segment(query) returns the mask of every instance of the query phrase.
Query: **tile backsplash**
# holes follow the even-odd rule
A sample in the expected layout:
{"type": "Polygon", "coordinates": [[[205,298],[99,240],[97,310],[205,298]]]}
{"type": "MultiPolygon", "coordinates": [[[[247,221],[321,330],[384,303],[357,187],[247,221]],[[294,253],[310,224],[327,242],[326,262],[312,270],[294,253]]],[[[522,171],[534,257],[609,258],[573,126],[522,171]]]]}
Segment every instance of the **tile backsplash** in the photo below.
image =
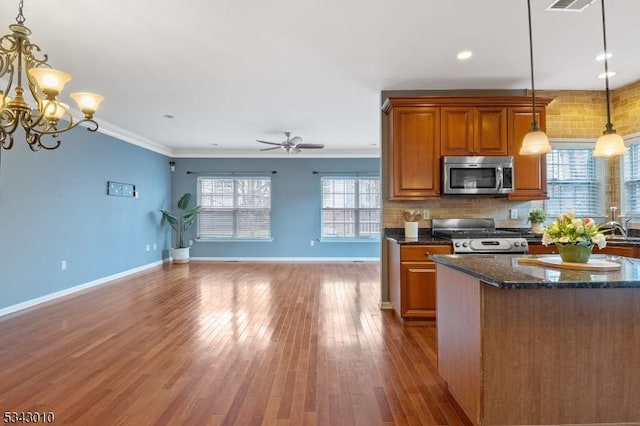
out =
{"type": "MultiPolygon", "coordinates": [[[[527,220],[529,211],[534,208],[542,207],[542,201],[534,201],[518,202],[508,201],[504,198],[480,197],[452,197],[426,201],[384,201],[384,211],[383,224],[384,228],[402,227],[404,223],[404,210],[428,210],[429,218],[494,218],[497,228],[526,228],[530,226],[527,220]],[[517,219],[510,219],[511,209],[517,209],[517,219]]],[[[431,219],[420,221],[419,228],[431,228],[431,219]]]]}

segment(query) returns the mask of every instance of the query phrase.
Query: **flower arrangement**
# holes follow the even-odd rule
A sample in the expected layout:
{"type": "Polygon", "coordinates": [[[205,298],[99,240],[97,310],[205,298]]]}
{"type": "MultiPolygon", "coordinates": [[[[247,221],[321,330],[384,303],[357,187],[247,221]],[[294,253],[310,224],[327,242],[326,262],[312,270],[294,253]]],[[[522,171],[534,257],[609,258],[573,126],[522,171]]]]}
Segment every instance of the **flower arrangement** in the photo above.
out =
{"type": "Polygon", "coordinates": [[[577,219],[574,212],[569,212],[564,214],[559,215],[555,221],[544,229],[542,240],[542,245],[548,245],[554,243],[576,245],[586,246],[597,245],[599,249],[606,247],[606,238],[592,218],[577,219]]]}

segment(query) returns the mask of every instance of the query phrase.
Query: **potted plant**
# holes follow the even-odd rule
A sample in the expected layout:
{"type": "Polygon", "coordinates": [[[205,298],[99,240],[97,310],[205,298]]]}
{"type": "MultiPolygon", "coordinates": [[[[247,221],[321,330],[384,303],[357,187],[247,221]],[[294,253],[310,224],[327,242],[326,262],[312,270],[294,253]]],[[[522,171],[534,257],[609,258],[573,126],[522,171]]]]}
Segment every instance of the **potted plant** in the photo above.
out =
{"type": "Polygon", "coordinates": [[[545,211],[539,208],[535,208],[529,212],[528,221],[531,222],[531,233],[541,234],[544,232],[544,228],[542,225],[547,217],[545,211]]]}
{"type": "Polygon", "coordinates": [[[201,206],[188,207],[191,197],[191,193],[186,193],[177,201],[177,208],[182,211],[179,215],[175,215],[165,210],[161,210],[163,218],[171,225],[176,234],[175,247],[172,251],[173,263],[189,263],[189,241],[187,237],[187,232],[196,220],[197,216],[201,209],[201,206]]]}

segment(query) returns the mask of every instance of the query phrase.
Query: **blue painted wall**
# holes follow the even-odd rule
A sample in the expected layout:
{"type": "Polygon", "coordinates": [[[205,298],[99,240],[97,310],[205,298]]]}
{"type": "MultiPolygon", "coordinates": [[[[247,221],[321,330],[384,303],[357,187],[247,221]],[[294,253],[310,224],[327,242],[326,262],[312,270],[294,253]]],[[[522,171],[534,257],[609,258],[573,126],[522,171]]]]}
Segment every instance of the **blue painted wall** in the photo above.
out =
{"type": "Polygon", "coordinates": [[[158,210],[169,206],[171,179],[167,157],[99,133],[90,133],[81,127],[61,136],[62,144],[58,150],[34,152],[28,150],[22,136],[18,136],[13,150],[1,152],[0,177],[0,309],[9,306],[158,261],[167,256],[170,248],[169,226],[161,226],[158,210]],[[138,198],[106,196],[106,181],[133,183],[140,194],[138,198]],[[152,244],[157,243],[157,249],[146,252],[146,244],[152,244]],[[61,271],[61,260],[67,260],[67,270],[61,271]]]}
{"type": "MultiPolygon", "coordinates": [[[[195,198],[197,191],[197,174],[186,174],[187,171],[219,173],[230,172],[259,172],[276,170],[278,174],[272,175],[272,242],[212,242],[196,241],[191,250],[191,257],[227,257],[231,258],[248,257],[320,258],[329,257],[345,258],[380,257],[380,242],[318,242],[311,248],[310,240],[319,238],[321,230],[321,195],[320,176],[311,172],[367,172],[379,173],[379,158],[350,159],[312,158],[298,158],[292,156],[288,158],[260,159],[176,159],[176,171],[173,175],[173,204],[184,192],[191,192],[195,198]]],[[[195,237],[195,225],[191,231],[195,237]]]]}

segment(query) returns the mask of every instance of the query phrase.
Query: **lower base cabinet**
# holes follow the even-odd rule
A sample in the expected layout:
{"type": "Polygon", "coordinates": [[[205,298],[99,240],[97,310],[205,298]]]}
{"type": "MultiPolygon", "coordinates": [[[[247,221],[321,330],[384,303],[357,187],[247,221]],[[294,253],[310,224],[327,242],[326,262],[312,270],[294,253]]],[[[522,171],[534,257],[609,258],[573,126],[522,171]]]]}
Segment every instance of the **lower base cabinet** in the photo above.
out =
{"type": "Polygon", "coordinates": [[[388,279],[389,287],[389,298],[395,312],[402,320],[431,320],[436,318],[436,272],[435,263],[429,260],[430,254],[452,254],[452,248],[448,245],[403,245],[393,242],[388,242],[389,264],[389,275],[388,279]]]}
{"type": "MultiPolygon", "coordinates": [[[[598,249],[595,245],[592,251],[593,254],[601,254],[615,256],[635,257],[634,258],[640,257],[640,251],[637,247],[627,246],[613,246],[609,245],[602,249],[598,249]]],[[[558,251],[555,245],[551,245],[547,246],[535,244],[529,245],[528,254],[558,254],[558,251]]]]}

